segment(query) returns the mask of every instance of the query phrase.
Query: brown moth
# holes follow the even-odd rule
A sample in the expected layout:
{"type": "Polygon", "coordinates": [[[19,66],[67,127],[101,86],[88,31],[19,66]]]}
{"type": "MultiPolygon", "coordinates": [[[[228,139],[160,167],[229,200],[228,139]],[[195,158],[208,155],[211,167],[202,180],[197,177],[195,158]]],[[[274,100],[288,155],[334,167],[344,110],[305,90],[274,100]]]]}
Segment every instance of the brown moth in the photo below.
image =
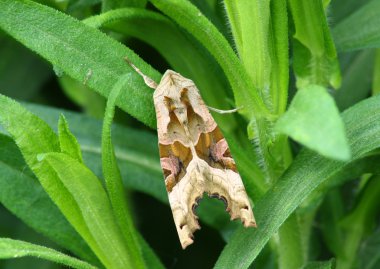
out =
{"type": "Polygon", "coordinates": [[[190,80],[171,70],[167,70],[158,85],[151,79],[145,75],[127,59],[125,60],[143,77],[146,84],[154,90],[154,103],[156,112],[160,159],[165,179],[165,183],[178,235],[183,249],[193,243],[193,234],[195,230],[200,229],[195,212],[197,206],[204,193],[223,201],[232,219],[240,218],[245,227],[257,227],[245,189],[226,141],[203,101],[195,84],[190,80]]]}

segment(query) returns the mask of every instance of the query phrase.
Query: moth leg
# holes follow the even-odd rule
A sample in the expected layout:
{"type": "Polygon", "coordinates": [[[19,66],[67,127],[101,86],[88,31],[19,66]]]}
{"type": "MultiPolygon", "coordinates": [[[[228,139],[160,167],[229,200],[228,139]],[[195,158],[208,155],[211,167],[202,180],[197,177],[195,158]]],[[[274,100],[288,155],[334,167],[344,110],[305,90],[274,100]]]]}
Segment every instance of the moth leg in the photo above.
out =
{"type": "Polygon", "coordinates": [[[234,109],[226,110],[222,110],[208,106],[207,107],[208,109],[212,111],[216,112],[220,114],[225,114],[234,113],[243,108],[242,106],[234,109]]]}

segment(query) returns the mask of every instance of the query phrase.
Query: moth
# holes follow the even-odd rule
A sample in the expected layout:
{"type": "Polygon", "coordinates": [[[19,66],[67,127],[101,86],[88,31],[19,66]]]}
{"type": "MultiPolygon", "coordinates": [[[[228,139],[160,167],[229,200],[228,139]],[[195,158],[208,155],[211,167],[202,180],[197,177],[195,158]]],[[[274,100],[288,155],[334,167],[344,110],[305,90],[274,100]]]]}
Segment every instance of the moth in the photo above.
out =
{"type": "Polygon", "coordinates": [[[155,90],[153,95],[157,121],[157,127],[161,167],[164,175],[166,188],[177,232],[183,249],[193,243],[193,233],[200,228],[195,210],[204,193],[206,193],[211,197],[218,198],[224,202],[232,220],[240,218],[245,227],[257,227],[250,203],[240,176],[230,152],[227,142],[202,99],[194,82],[171,70],[167,70],[158,84],[144,74],[127,59],[125,60],[141,75],[148,86],[155,90]]]}

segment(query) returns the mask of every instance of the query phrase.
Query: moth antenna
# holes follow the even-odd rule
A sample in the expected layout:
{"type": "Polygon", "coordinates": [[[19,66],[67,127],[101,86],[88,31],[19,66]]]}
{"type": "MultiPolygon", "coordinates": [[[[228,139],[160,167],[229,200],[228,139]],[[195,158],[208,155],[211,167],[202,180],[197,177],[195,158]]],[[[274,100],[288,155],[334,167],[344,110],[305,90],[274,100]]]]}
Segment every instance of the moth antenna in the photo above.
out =
{"type": "Polygon", "coordinates": [[[216,112],[220,114],[223,114],[234,113],[243,108],[242,106],[234,109],[228,110],[222,110],[214,108],[213,107],[207,106],[208,109],[212,111],[216,112]]]}
{"type": "Polygon", "coordinates": [[[142,73],[140,69],[135,66],[126,56],[125,58],[124,58],[127,63],[144,79],[145,84],[149,87],[153,89],[156,89],[158,85],[157,84],[154,80],[142,73]]]}

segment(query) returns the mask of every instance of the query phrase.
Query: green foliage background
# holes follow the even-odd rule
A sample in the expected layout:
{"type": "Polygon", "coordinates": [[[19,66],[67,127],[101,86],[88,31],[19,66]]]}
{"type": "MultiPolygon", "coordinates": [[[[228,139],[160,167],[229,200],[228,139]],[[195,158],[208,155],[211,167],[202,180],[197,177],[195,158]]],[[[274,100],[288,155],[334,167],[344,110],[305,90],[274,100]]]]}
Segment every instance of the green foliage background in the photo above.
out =
{"type": "Polygon", "coordinates": [[[380,159],[380,80],[380,0],[254,0],[250,1],[218,0],[12,0],[0,0],[0,268],[60,268],[65,265],[74,268],[305,268],[371,269],[380,267],[380,225],[379,221],[380,159]],[[238,223],[230,221],[221,203],[204,197],[198,212],[203,229],[195,234],[195,243],[184,251],[180,247],[168,203],[158,156],[152,91],[124,60],[126,56],[147,75],[158,82],[165,70],[170,68],[195,81],[207,105],[220,109],[240,108],[236,114],[213,114],[226,137],[254,208],[258,229],[245,229],[238,223]]]}

